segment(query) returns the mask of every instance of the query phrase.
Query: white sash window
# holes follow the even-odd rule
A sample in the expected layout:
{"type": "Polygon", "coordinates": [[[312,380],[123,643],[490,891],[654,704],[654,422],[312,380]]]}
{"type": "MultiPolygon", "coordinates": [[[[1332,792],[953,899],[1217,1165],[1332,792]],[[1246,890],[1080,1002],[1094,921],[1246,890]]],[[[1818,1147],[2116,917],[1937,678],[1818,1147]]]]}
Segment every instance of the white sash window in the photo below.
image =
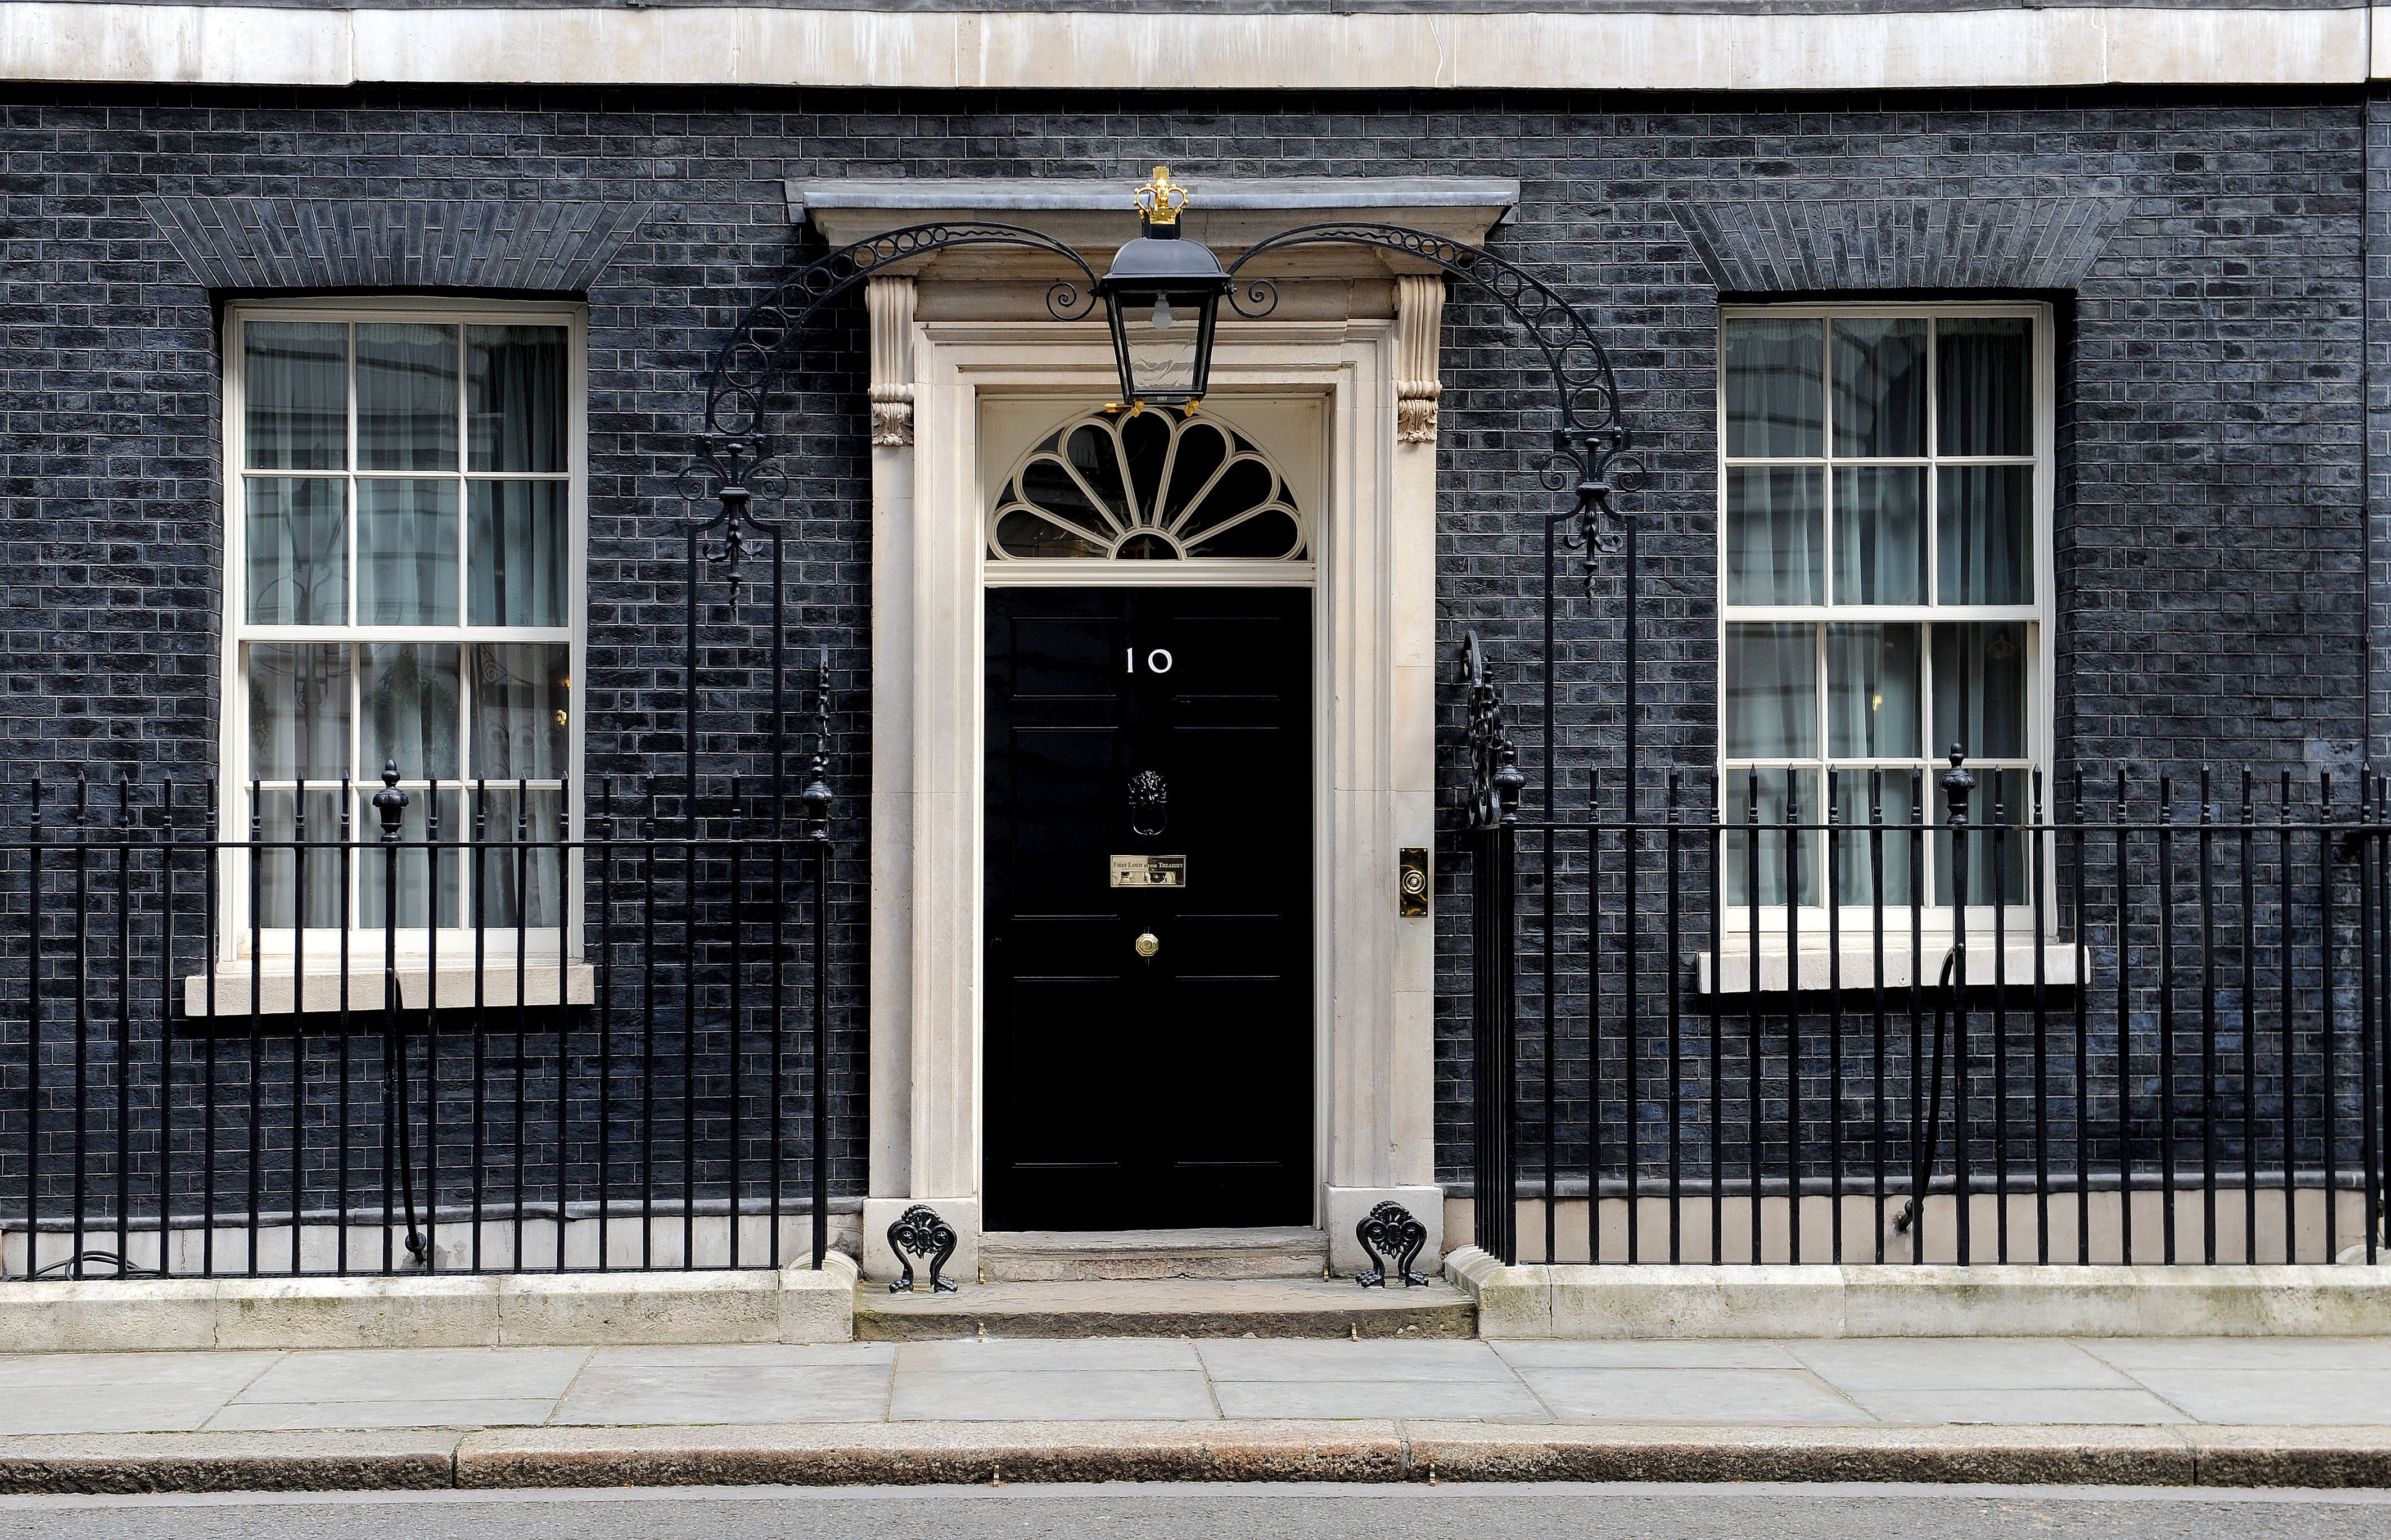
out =
{"type": "MultiPolygon", "coordinates": [[[[1975,822],[2027,821],[2033,768],[2048,762],[2051,471],[2050,324],[2047,307],[2030,304],[1732,307],[1724,314],[1720,378],[1723,814],[1733,824],[1749,817],[1755,776],[1762,823],[1782,822],[1790,796],[1799,823],[1823,823],[1830,798],[1840,822],[1865,827],[1871,818],[1871,771],[1880,772],[1882,817],[1892,825],[1912,821],[1912,771],[1922,770],[1929,823],[1945,816],[1937,783],[1951,744],[1962,745],[1978,783],[1970,809],[1975,822]]],[[[1922,874],[1906,837],[1885,841],[1885,902],[1948,906],[1955,897],[1947,837],[1931,838],[1922,874]]],[[[1802,838],[1792,879],[1802,905],[1827,901],[1824,835],[1802,838]]],[[[1871,902],[1871,862],[1864,837],[1842,848],[1841,899],[1850,906],[1871,902]]],[[[1773,907],[1788,900],[1783,839],[1764,837],[1757,901],[1773,907]]],[[[1753,899],[1742,835],[1727,839],[1725,896],[1731,909],[1753,899]]],[[[1997,901],[1988,840],[1971,849],[1968,903],[1997,901]]],[[[2011,839],[2001,902],[2026,900],[2026,841],[2011,839]]]]}
{"type": "MultiPolygon", "coordinates": [[[[226,323],[227,609],[224,837],[278,839],[339,840],[343,811],[357,842],[380,837],[370,799],[389,761],[410,796],[403,835],[423,840],[436,802],[440,839],[556,840],[577,757],[583,476],[581,322],[573,307],[350,303],[236,306],[226,323]]],[[[394,924],[404,931],[483,925],[523,930],[534,948],[553,951],[562,912],[562,865],[553,851],[443,856],[436,882],[420,850],[402,858],[394,924]]],[[[257,863],[252,917],[247,892],[227,892],[227,943],[245,949],[252,925],[287,945],[294,928],[379,930],[393,923],[379,860],[314,853],[303,875],[294,853],[281,850],[257,863]]]]}

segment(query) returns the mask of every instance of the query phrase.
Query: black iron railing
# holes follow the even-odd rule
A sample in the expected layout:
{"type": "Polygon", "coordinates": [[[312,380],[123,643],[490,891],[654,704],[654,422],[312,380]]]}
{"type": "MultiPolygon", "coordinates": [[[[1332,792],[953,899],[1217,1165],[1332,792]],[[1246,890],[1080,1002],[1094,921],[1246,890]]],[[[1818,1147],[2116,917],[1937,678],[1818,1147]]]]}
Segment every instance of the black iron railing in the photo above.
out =
{"type": "Polygon", "coordinates": [[[1467,656],[1475,773],[1466,847],[1470,858],[1476,1243],[1506,1261],[1828,1262],[2373,1262],[2384,1241],[2385,1076],[2391,1068],[2391,788],[2383,777],[2084,774],[1971,770],[1956,752],[1946,767],[1657,775],[1635,792],[1595,770],[1564,783],[1555,809],[1519,809],[1523,784],[1473,640],[1467,656]]]}
{"type": "Polygon", "coordinates": [[[572,788],[495,782],[400,783],[394,767],[379,788],[321,783],[243,789],[225,808],[213,783],[32,786],[29,820],[0,842],[0,1271],[40,1278],[778,1266],[828,1249],[833,1154],[827,796],[811,787],[784,810],[719,785],[705,799],[627,797],[602,784],[576,828],[572,788]]]}

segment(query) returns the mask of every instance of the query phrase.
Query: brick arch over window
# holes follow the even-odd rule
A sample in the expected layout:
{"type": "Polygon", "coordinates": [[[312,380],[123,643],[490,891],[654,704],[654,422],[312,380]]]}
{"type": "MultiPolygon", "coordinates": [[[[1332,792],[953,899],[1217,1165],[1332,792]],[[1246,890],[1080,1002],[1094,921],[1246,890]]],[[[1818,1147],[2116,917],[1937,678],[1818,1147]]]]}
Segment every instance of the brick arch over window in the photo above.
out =
{"type": "Polygon", "coordinates": [[[1725,294],[1822,293],[1851,290],[1907,290],[1955,292],[2074,290],[2105,250],[2126,204],[2116,198],[2067,199],[1927,199],[1678,201],[1669,204],[1715,288],[1725,294]]]}
{"type": "Polygon", "coordinates": [[[254,198],[157,197],[141,200],[155,225],[200,280],[211,289],[247,291],[372,289],[490,289],[523,292],[575,293],[587,290],[640,226],[648,209],[644,203],[383,201],[342,201],[254,198]]]}

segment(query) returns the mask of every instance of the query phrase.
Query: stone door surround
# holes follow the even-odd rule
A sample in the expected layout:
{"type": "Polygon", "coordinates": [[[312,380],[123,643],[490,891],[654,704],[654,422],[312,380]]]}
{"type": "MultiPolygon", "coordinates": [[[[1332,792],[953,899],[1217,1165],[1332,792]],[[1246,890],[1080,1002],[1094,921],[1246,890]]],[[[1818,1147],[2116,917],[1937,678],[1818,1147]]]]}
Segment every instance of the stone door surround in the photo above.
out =
{"type": "MultiPolygon", "coordinates": [[[[863,1226],[868,1276],[897,1276],[885,1229],[911,1203],[929,1203],[958,1233],[949,1274],[968,1286],[976,1275],[981,1149],[982,631],[986,498],[978,440],[984,398],[1045,395],[1065,406],[1116,395],[1109,342],[1100,322],[1053,323],[1040,303],[1050,273],[985,247],[871,282],[873,548],[870,1184],[863,1226]]],[[[1325,502],[1314,521],[1315,874],[1315,1221],[1328,1225],[1333,1264],[1342,1273],[1363,1265],[1353,1224],[1380,1199],[1401,1200],[1437,1234],[1442,1202],[1433,1181],[1433,919],[1398,916],[1395,886],[1400,848],[1433,844],[1436,346],[1442,282],[1397,273],[1371,254],[1328,249],[1318,263],[1273,269],[1283,318],[1221,324],[1212,397],[1314,395],[1325,402],[1325,502]]],[[[1133,234],[1126,184],[1075,188],[1058,209],[1053,187],[976,183],[926,184],[909,206],[883,184],[845,199],[810,184],[802,207],[835,244],[939,216],[1023,223],[1066,239],[1133,234]]],[[[1517,188],[1471,189],[1466,201],[1359,206],[1351,185],[1338,204],[1308,206],[1285,192],[1260,209],[1219,209],[1212,239],[1225,245],[1332,216],[1429,226],[1449,237],[1480,240],[1517,188]]],[[[1079,247],[1100,271],[1107,252],[1079,247]]]]}

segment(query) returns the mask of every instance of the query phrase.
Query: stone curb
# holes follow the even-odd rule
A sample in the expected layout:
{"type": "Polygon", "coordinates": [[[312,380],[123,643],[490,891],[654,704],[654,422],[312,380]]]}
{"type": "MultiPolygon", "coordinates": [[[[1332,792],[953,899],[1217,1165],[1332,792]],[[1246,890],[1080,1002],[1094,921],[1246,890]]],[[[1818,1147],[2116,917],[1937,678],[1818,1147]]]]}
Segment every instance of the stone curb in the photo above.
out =
{"type": "Polygon", "coordinates": [[[129,1434],[52,1434],[0,1437],[0,1494],[129,1494],[236,1491],[437,1490],[454,1485],[455,1451],[463,1434],[454,1430],[360,1432],[191,1432],[129,1434]]]}
{"type": "Polygon", "coordinates": [[[1400,1482],[1407,1476],[1401,1429],[1392,1421],[1283,1421],[1239,1423],[1026,1421],[683,1429],[554,1429],[487,1431],[468,1436],[457,1452],[459,1487],[717,1484],[920,1484],[954,1482],[1152,1481],[1400,1482]]]}
{"type": "Polygon", "coordinates": [[[783,1484],[814,1485],[1098,1482],[1404,1482],[1408,1481],[1892,1482],[2328,1488],[2391,1485],[2391,1427],[1761,1427],[1622,1424],[1516,1425],[1381,1419],[1338,1421],[815,1424],[620,1429],[538,1428],[459,1431],[174,1433],[0,1437],[0,1494],[66,1494],[783,1484]]]}

